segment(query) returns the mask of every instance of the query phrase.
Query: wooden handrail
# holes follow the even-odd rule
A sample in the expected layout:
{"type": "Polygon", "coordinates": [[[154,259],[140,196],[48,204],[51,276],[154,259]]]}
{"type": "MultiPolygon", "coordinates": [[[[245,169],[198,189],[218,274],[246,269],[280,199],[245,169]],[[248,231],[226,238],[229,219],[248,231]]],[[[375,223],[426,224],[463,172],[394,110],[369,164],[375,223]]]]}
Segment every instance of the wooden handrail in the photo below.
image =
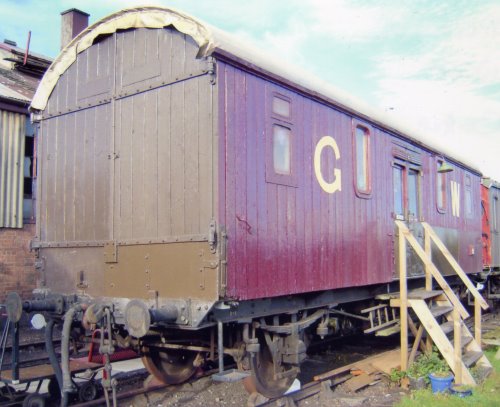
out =
{"type": "Polygon", "coordinates": [[[458,298],[448,284],[445,279],[422,248],[419,243],[402,221],[396,220],[395,222],[398,227],[400,232],[405,238],[422,261],[446,295],[455,308],[458,310],[463,319],[469,317],[469,314],[458,298]]]}
{"type": "Polygon", "coordinates": [[[438,249],[442,252],[449,263],[456,273],[461,279],[464,283],[470,292],[479,303],[482,309],[485,310],[489,308],[487,303],[458,263],[451,254],[447,248],[431,227],[426,222],[422,222],[425,232],[429,235],[436,245],[438,249]]]}

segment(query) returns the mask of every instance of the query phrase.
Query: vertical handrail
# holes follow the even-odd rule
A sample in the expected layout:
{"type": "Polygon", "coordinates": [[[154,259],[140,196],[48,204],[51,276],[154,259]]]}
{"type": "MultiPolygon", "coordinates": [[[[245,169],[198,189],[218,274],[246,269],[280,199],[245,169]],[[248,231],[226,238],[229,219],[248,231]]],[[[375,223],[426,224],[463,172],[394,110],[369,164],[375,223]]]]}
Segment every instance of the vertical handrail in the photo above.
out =
{"type": "Polygon", "coordinates": [[[475,339],[478,344],[482,347],[482,343],[481,318],[481,306],[480,302],[477,297],[476,299],[475,297],[474,304],[474,313],[475,335],[475,339]]]}
{"type": "MultiPolygon", "coordinates": [[[[427,291],[431,291],[433,287],[433,279],[429,264],[425,263],[425,287],[427,291]]],[[[432,262],[432,258],[431,239],[428,232],[424,228],[424,249],[430,261],[432,262]]],[[[430,354],[432,351],[433,342],[431,336],[427,335],[425,343],[426,349],[426,353],[430,354]]]]}
{"type": "Polygon", "coordinates": [[[401,339],[401,371],[406,371],[408,367],[408,325],[407,292],[407,282],[406,245],[406,239],[402,230],[399,228],[399,267],[400,289],[400,305],[401,339]]]}
{"type": "MultiPolygon", "coordinates": [[[[431,239],[428,232],[424,228],[424,248],[425,252],[430,260],[432,261],[431,240],[431,239]]],[[[425,270],[426,282],[425,286],[427,291],[431,291],[433,282],[432,281],[432,275],[430,269],[430,268],[426,263],[425,265],[425,270]]]]}
{"type": "Polygon", "coordinates": [[[458,385],[462,384],[462,356],[461,333],[462,329],[461,328],[461,319],[458,310],[454,309],[452,315],[454,326],[454,361],[455,369],[454,367],[455,379],[455,383],[458,385]]]}

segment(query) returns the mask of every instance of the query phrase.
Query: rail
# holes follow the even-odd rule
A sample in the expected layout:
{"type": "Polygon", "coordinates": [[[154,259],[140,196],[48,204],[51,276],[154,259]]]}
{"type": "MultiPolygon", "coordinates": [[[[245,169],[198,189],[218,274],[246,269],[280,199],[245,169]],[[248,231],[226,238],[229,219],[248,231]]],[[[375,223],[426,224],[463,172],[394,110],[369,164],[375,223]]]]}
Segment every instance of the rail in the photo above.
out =
{"type": "MultiPolygon", "coordinates": [[[[489,306],[469,278],[441,240],[428,223],[424,222],[421,224],[424,228],[426,240],[432,241],[445,257],[455,272],[460,278],[474,298],[474,315],[475,327],[474,332],[475,339],[480,345],[481,341],[481,309],[486,310],[490,307],[489,306]]],[[[430,256],[430,247],[429,249],[429,258],[430,256]]]]}
{"type": "MultiPolygon", "coordinates": [[[[395,222],[399,232],[398,242],[400,294],[401,346],[401,370],[405,371],[408,367],[408,298],[406,252],[408,243],[423,263],[425,268],[426,290],[432,291],[433,277],[439,285],[454,308],[453,318],[455,322],[455,353],[458,357],[459,342],[458,331],[460,326],[458,322],[460,318],[465,320],[469,314],[437,268],[432,261],[431,245],[432,241],[443,255],[474,297],[474,305],[475,338],[477,343],[481,344],[481,309],[487,309],[488,305],[461,267],[431,227],[425,222],[421,222],[424,229],[424,249],[412,234],[404,222],[397,220],[395,222]]],[[[432,343],[428,342],[429,348],[432,343]]]]}

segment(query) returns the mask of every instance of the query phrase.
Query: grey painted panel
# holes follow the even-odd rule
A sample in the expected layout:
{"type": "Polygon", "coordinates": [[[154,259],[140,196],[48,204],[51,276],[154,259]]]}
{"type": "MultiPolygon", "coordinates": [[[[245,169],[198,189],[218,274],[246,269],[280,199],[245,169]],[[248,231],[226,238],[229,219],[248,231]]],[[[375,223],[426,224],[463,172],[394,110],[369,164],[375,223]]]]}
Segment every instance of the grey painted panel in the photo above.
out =
{"type": "Polygon", "coordinates": [[[116,104],[116,124],[115,147],[119,157],[115,162],[115,198],[114,223],[115,239],[156,238],[193,234],[206,234],[213,211],[213,137],[211,120],[213,103],[208,77],[198,77],[119,100],[116,104]],[[201,98],[205,103],[195,108],[201,98]]]}
{"type": "Polygon", "coordinates": [[[78,55],[77,59],[70,67],[60,78],[51,95],[48,102],[47,107],[43,113],[44,117],[48,117],[84,108],[110,99],[113,86],[115,47],[115,36],[108,36],[103,38],[92,46],[78,55]]]}
{"type": "Polygon", "coordinates": [[[213,86],[208,75],[202,75],[206,62],[195,59],[199,47],[190,39],[172,29],[139,29],[119,32],[100,41],[79,55],[76,61],[65,73],[51,95],[42,125],[44,156],[40,165],[44,176],[41,181],[41,206],[46,212],[40,218],[41,242],[56,242],[139,239],[159,239],[183,235],[206,234],[210,220],[214,215],[214,160],[215,152],[213,86]],[[113,95],[117,98],[108,103],[102,100],[113,95]],[[47,112],[57,116],[48,118],[47,112]]]}
{"type": "Polygon", "coordinates": [[[111,125],[109,120],[110,104],[100,106],[56,117],[42,122],[41,142],[44,149],[40,157],[41,169],[40,206],[43,210],[40,218],[42,242],[89,241],[110,239],[110,233],[107,221],[109,206],[109,160],[111,125]]]}
{"type": "Polygon", "coordinates": [[[158,129],[161,129],[162,134],[158,138],[158,174],[157,183],[163,187],[158,190],[158,228],[164,235],[168,236],[172,234],[172,190],[170,181],[172,177],[172,160],[168,159],[170,152],[173,136],[171,126],[171,101],[172,85],[162,89],[158,94],[158,112],[162,112],[158,116],[158,129]]]}
{"type": "Polygon", "coordinates": [[[116,34],[117,41],[116,86],[116,95],[123,96],[128,95],[201,74],[205,68],[205,61],[196,58],[198,47],[191,38],[172,29],[168,28],[161,30],[143,28],[134,30],[123,31],[116,34]]]}

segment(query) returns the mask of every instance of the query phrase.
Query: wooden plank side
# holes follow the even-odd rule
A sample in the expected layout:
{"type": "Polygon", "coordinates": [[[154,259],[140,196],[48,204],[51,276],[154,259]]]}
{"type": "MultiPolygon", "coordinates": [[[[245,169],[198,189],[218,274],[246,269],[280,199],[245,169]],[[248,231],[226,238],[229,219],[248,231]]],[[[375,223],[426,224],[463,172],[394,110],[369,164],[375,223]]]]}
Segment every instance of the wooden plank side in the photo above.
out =
{"type": "Polygon", "coordinates": [[[171,126],[171,87],[164,87],[158,90],[158,186],[158,236],[170,236],[172,229],[172,218],[171,213],[172,207],[171,182],[172,178],[171,169],[171,145],[173,136],[171,126]]]}
{"type": "Polygon", "coordinates": [[[172,201],[171,205],[172,221],[172,235],[182,235],[185,230],[185,208],[184,204],[185,198],[185,175],[184,171],[185,149],[185,140],[184,136],[185,132],[185,123],[183,115],[184,103],[184,82],[172,85],[171,126],[172,135],[171,144],[171,175],[175,174],[171,179],[171,187],[172,201]]]}
{"type": "Polygon", "coordinates": [[[132,174],[133,170],[132,137],[133,116],[132,112],[133,106],[133,98],[121,99],[117,104],[117,108],[116,112],[117,118],[117,130],[115,136],[115,141],[120,157],[117,161],[117,168],[115,188],[115,195],[118,206],[115,211],[115,235],[117,239],[127,239],[133,237],[132,228],[132,174]]]}
{"type": "Polygon", "coordinates": [[[75,225],[76,221],[75,214],[75,202],[77,198],[77,193],[75,190],[76,173],[75,169],[77,165],[75,143],[76,145],[75,118],[75,114],[70,114],[62,117],[64,124],[64,131],[67,136],[64,148],[64,195],[63,227],[64,231],[63,236],[64,236],[63,241],[75,241],[75,225]]]}
{"type": "Polygon", "coordinates": [[[52,205],[54,209],[52,220],[52,226],[54,233],[54,241],[64,241],[64,172],[65,146],[67,135],[65,132],[65,122],[64,117],[58,117],[56,121],[57,134],[53,157],[55,160],[54,185],[54,195],[52,198],[52,205]]]}
{"type": "Polygon", "coordinates": [[[158,91],[144,92],[144,142],[143,146],[144,164],[144,174],[143,178],[144,186],[144,191],[143,204],[145,213],[144,216],[143,236],[147,238],[159,238],[158,231],[158,159],[159,161],[158,150],[159,134],[157,122],[158,118],[157,99],[158,91]]]}
{"type": "Polygon", "coordinates": [[[83,134],[84,139],[83,162],[84,190],[88,192],[82,195],[85,209],[83,218],[81,222],[82,224],[83,236],[85,236],[85,240],[95,240],[95,211],[94,207],[95,189],[95,131],[96,109],[85,109],[85,130],[83,134]]]}
{"type": "Polygon", "coordinates": [[[93,206],[94,232],[94,239],[99,240],[107,240],[111,238],[109,227],[108,217],[110,210],[110,193],[109,189],[110,183],[109,181],[110,173],[109,161],[113,159],[112,150],[110,145],[111,139],[111,108],[110,104],[104,104],[95,108],[94,141],[94,157],[95,157],[93,173],[94,181],[95,185],[94,190],[95,192],[93,206]]]}
{"type": "Polygon", "coordinates": [[[214,86],[210,84],[210,79],[207,75],[199,78],[191,79],[198,82],[198,100],[199,104],[198,119],[198,140],[199,150],[198,154],[199,160],[198,172],[199,182],[199,206],[198,210],[199,216],[200,233],[205,233],[205,229],[208,225],[211,219],[215,218],[214,207],[215,209],[214,200],[215,189],[214,176],[214,155],[216,140],[214,136],[213,121],[215,117],[213,113],[214,106],[213,95],[214,86]]]}
{"type": "Polygon", "coordinates": [[[233,243],[238,251],[238,255],[235,259],[235,265],[237,285],[240,287],[247,285],[247,273],[249,272],[247,261],[247,235],[252,232],[252,224],[250,223],[247,214],[246,175],[246,164],[248,135],[246,125],[247,101],[246,74],[236,69],[234,77],[234,85],[233,126],[228,136],[232,142],[230,150],[228,147],[228,154],[232,155],[234,160],[232,169],[234,169],[232,186],[234,197],[234,213],[235,231],[233,237],[233,243]]]}
{"type": "MultiPolygon", "coordinates": [[[[198,82],[193,80],[184,81],[184,102],[182,114],[184,118],[185,157],[184,161],[185,189],[184,201],[185,211],[184,234],[191,234],[201,233],[201,228],[199,216],[199,207],[204,204],[200,202],[199,185],[200,181],[199,162],[199,111],[198,88],[198,82]]],[[[204,225],[205,232],[208,229],[208,223],[204,225]]]]}
{"type": "Polygon", "coordinates": [[[247,75],[245,84],[246,102],[246,116],[244,125],[246,129],[246,148],[245,165],[246,180],[245,191],[247,200],[246,205],[246,218],[252,228],[250,232],[246,236],[246,243],[251,254],[247,259],[248,272],[244,278],[248,287],[253,287],[249,291],[255,291],[255,287],[259,287],[258,280],[259,282],[258,273],[251,271],[258,270],[258,254],[259,224],[257,204],[258,196],[258,192],[257,188],[258,182],[257,162],[256,157],[258,157],[257,148],[260,135],[258,131],[259,126],[257,114],[256,110],[259,103],[257,88],[258,84],[251,75],[247,75]]]}
{"type": "Polygon", "coordinates": [[[145,168],[146,164],[145,149],[145,145],[148,135],[146,130],[145,115],[146,104],[145,99],[145,94],[137,94],[132,97],[133,103],[132,116],[133,114],[131,142],[132,149],[131,153],[132,165],[132,209],[132,238],[140,238],[145,237],[145,220],[146,216],[144,202],[146,198],[145,181],[145,168]]]}
{"type": "Polygon", "coordinates": [[[74,185],[75,191],[74,214],[75,218],[74,220],[75,224],[75,241],[85,241],[87,237],[85,236],[82,222],[85,217],[85,200],[80,197],[87,191],[85,183],[85,174],[82,168],[83,164],[85,144],[85,139],[84,134],[86,123],[85,121],[86,111],[79,111],[75,113],[75,127],[77,130],[77,134],[74,141],[75,145],[75,171],[74,175],[75,179],[74,185]]]}

